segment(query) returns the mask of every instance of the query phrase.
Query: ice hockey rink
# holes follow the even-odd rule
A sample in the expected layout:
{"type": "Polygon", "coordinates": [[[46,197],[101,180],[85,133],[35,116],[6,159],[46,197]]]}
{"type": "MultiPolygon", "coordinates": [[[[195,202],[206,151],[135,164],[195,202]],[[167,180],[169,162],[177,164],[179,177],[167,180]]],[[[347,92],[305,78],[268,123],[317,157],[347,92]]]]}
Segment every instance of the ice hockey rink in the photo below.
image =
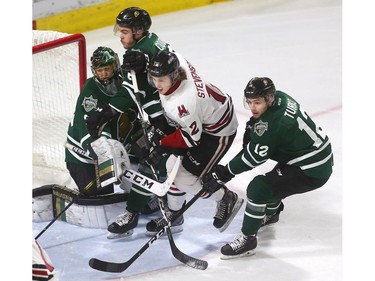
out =
{"type": "MultiPolygon", "coordinates": [[[[267,76],[273,80],[277,88],[291,95],[301,103],[304,109],[323,129],[331,139],[335,163],[333,175],[325,186],[315,191],[284,199],[285,208],[278,223],[259,232],[257,252],[254,256],[226,261],[220,259],[220,248],[235,237],[241,228],[244,206],[224,233],[220,233],[211,225],[216,205],[211,201],[199,199],[185,214],[184,232],[174,235],[176,244],[182,251],[192,256],[208,261],[208,268],[204,271],[193,269],[177,261],[171,253],[167,237],[161,237],[123,273],[109,273],[97,271],[89,267],[88,262],[92,257],[121,263],[131,258],[150,238],[144,235],[146,222],[156,216],[142,216],[132,237],[116,240],[107,240],[105,229],[84,228],[58,221],[51,226],[38,240],[50,256],[60,281],[132,280],[175,281],[205,280],[226,281],[230,280],[293,281],[338,281],[343,279],[343,212],[342,67],[342,4],[340,0],[260,1],[236,0],[224,3],[152,17],[153,23],[151,30],[191,62],[205,79],[232,95],[240,125],[235,143],[221,162],[225,164],[240,150],[244,126],[251,113],[244,110],[242,104],[243,90],[248,81],[254,76],[267,76]]],[[[108,46],[118,52],[121,58],[124,51],[118,38],[112,34],[112,26],[84,33],[87,41],[87,58],[99,46],[108,46]]],[[[255,174],[266,171],[271,164],[240,175],[228,183],[228,187],[236,191],[242,198],[246,198],[246,186],[255,174]]],[[[48,223],[32,223],[32,237],[36,236],[48,223]]],[[[358,280],[363,280],[357,272],[358,280]]]]}

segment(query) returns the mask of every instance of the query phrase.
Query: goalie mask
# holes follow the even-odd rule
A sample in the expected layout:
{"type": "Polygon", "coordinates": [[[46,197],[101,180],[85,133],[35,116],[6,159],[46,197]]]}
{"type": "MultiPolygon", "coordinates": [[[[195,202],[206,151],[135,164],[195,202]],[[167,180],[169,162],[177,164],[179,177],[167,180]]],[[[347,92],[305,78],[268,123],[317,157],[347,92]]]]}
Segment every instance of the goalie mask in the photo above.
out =
{"type": "Polygon", "coordinates": [[[123,77],[122,75],[121,68],[118,56],[111,48],[105,47],[98,47],[94,52],[91,58],[91,70],[97,84],[101,91],[105,94],[109,96],[114,96],[119,89],[123,81],[123,77]]]}

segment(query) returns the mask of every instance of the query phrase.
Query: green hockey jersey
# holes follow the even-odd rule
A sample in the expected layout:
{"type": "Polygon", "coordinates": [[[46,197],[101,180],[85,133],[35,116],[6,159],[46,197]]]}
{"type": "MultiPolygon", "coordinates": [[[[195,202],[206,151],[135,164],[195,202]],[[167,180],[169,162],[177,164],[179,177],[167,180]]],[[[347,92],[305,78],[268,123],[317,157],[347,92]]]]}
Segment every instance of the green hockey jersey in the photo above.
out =
{"type": "Polygon", "coordinates": [[[241,152],[234,157],[228,164],[228,167],[233,174],[237,174],[252,169],[270,159],[274,160],[280,163],[300,167],[306,175],[317,178],[327,178],[332,174],[333,158],[331,144],[327,135],[314,122],[302,108],[298,102],[284,92],[276,91],[275,99],[273,105],[255,121],[250,132],[250,140],[241,152]]]}
{"type": "MultiPolygon", "coordinates": [[[[150,118],[154,118],[163,114],[161,105],[159,95],[156,91],[156,89],[149,85],[147,78],[147,73],[136,74],[138,87],[141,94],[141,105],[150,118]]],[[[140,51],[148,55],[150,60],[161,50],[170,50],[170,45],[164,42],[154,33],[149,33],[139,40],[131,49],[127,49],[127,51],[140,51]]],[[[111,107],[120,112],[124,112],[128,107],[130,103],[134,105],[135,99],[133,85],[130,74],[129,72],[125,72],[123,85],[127,90],[119,93],[111,99],[110,104],[111,107]]]]}
{"type": "MultiPolygon", "coordinates": [[[[103,93],[96,82],[94,77],[87,79],[77,100],[74,115],[68,127],[67,138],[67,142],[86,151],[87,151],[89,144],[94,140],[90,135],[87,129],[85,120],[90,112],[104,104],[108,104],[112,97],[103,93]]],[[[121,113],[118,113],[104,128],[101,134],[102,135],[115,139],[121,142],[125,145],[130,141],[132,135],[140,126],[137,120],[137,108],[134,102],[121,113]]],[[[65,161],[80,164],[93,164],[93,161],[68,149],[65,149],[65,161]]],[[[121,88],[118,92],[126,92],[127,88],[121,88]]]]}
{"type": "MultiPolygon", "coordinates": [[[[86,127],[85,119],[88,113],[104,103],[108,104],[119,113],[105,127],[102,132],[102,135],[119,140],[125,145],[130,141],[130,137],[137,129],[134,122],[138,113],[138,106],[136,97],[134,93],[133,84],[130,74],[125,71],[122,86],[114,96],[108,96],[102,93],[93,78],[89,78],[86,82],[77,101],[75,112],[68,129],[68,136],[67,141],[72,144],[87,151],[88,146],[93,140],[89,134],[86,127]]],[[[147,79],[147,72],[141,74],[137,74],[137,82],[140,93],[140,103],[149,118],[154,118],[163,115],[163,112],[158,93],[154,91],[157,90],[150,86],[147,79]]],[[[153,33],[149,33],[135,44],[130,50],[141,51],[149,55],[150,60],[159,50],[170,49],[169,45],[159,39],[157,35],[153,33]]],[[[92,164],[92,161],[76,153],[66,149],[66,162],[85,163],[92,164]]]]}

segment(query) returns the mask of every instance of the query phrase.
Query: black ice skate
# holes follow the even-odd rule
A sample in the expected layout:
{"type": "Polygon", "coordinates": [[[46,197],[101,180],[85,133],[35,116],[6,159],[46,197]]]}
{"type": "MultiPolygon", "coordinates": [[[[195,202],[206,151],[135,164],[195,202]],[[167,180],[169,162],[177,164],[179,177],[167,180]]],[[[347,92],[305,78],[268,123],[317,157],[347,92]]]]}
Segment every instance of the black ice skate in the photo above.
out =
{"type": "Polygon", "coordinates": [[[257,239],[255,235],[253,235],[247,236],[242,233],[241,233],[237,235],[233,241],[225,245],[221,248],[221,252],[222,254],[221,259],[225,260],[254,255],[255,254],[255,250],[254,250],[257,246],[257,239]]]}
{"type": "Polygon", "coordinates": [[[279,221],[279,218],[280,212],[284,210],[284,205],[281,201],[281,203],[276,213],[272,215],[266,216],[264,218],[262,223],[260,227],[273,224],[279,221]]]}
{"type": "MultiPolygon", "coordinates": [[[[147,222],[146,228],[147,230],[146,235],[151,236],[155,235],[155,234],[163,228],[167,223],[163,216],[156,219],[152,220],[148,223],[147,222]]],[[[182,232],[183,230],[184,217],[181,214],[171,225],[171,232],[174,233],[182,232]]],[[[167,208],[166,207],[166,211],[165,211],[167,219],[170,221],[172,218],[178,211],[172,211],[167,208]]]]}
{"type": "Polygon", "coordinates": [[[240,199],[237,194],[227,189],[226,189],[224,197],[217,203],[217,208],[213,224],[216,228],[218,228],[220,232],[223,232],[229,225],[241,207],[244,201],[241,197],[240,199]]]}
{"type": "Polygon", "coordinates": [[[135,227],[136,227],[138,223],[139,213],[137,212],[130,212],[126,210],[125,211],[125,212],[117,217],[116,221],[109,225],[107,229],[109,232],[107,236],[108,239],[116,239],[132,235],[135,227]]]}

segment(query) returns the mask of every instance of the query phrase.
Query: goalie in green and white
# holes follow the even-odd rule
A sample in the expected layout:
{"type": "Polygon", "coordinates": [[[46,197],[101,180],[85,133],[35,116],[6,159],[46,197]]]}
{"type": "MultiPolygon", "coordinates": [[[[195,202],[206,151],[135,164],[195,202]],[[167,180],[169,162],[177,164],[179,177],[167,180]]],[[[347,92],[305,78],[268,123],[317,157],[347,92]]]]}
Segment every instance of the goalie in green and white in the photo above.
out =
{"type": "MultiPolygon", "coordinates": [[[[97,113],[98,108],[109,103],[111,97],[115,96],[122,87],[123,76],[119,61],[118,55],[110,48],[101,46],[94,51],[91,60],[91,68],[93,77],[87,79],[76,102],[76,106],[73,118],[69,125],[67,135],[67,143],[86,151],[95,139],[89,133],[86,126],[86,121],[89,116],[97,113]]],[[[114,193],[114,181],[110,182],[107,179],[103,181],[98,181],[98,171],[94,160],[78,153],[72,150],[66,149],[65,156],[66,165],[69,172],[80,192],[86,195],[98,195],[114,193]]],[[[109,139],[117,140],[124,145],[129,142],[132,135],[139,127],[137,116],[137,112],[131,108],[122,113],[118,112],[106,125],[102,130],[101,135],[109,139]]],[[[128,192],[131,185],[123,185],[122,188],[128,192]]]]}
{"type": "MultiPolygon", "coordinates": [[[[125,161],[133,171],[127,170],[122,178],[121,163],[125,163],[117,157],[130,147],[130,143],[134,143],[142,134],[141,125],[139,121],[137,107],[130,95],[133,91],[123,85],[124,79],[117,54],[110,48],[101,46],[94,51],[91,60],[91,68],[93,77],[87,79],[77,99],[74,115],[68,127],[65,159],[67,168],[76,185],[67,188],[51,185],[48,189],[47,196],[33,196],[33,221],[44,221],[53,219],[53,198],[51,189],[63,189],[73,197],[78,194],[73,192],[78,187],[80,199],[67,210],[63,218],[74,224],[89,227],[108,227],[108,220],[113,221],[113,208],[108,208],[112,203],[108,205],[107,196],[116,195],[115,201],[119,202],[117,195],[124,195],[123,192],[114,193],[117,185],[127,193],[132,193],[134,198],[141,193],[141,201],[137,198],[132,200],[133,205],[142,212],[146,209],[153,211],[157,208],[147,208],[150,198],[155,198],[150,188],[150,181],[144,176],[139,174],[138,159],[130,154],[130,164],[125,161]],[[117,98],[121,99],[125,98],[128,106],[122,110],[114,112],[113,116],[100,127],[100,136],[92,136],[87,129],[87,123],[88,117],[96,116],[102,111],[103,107],[108,106],[112,98],[117,98]],[[96,146],[98,159],[94,159],[88,152],[90,146],[96,140],[101,143],[96,146]],[[91,202],[87,205],[87,197],[98,203],[94,206],[91,202]],[[134,184],[135,191],[130,192],[130,188],[134,184]],[[108,140],[105,143],[101,137],[108,140]],[[86,197],[83,203],[81,197],[86,197]]],[[[150,104],[148,114],[152,117],[162,116],[161,105],[150,99],[145,99],[145,104],[150,104]]],[[[126,205],[122,203],[120,210],[114,211],[115,215],[121,212],[126,205]]]]}

